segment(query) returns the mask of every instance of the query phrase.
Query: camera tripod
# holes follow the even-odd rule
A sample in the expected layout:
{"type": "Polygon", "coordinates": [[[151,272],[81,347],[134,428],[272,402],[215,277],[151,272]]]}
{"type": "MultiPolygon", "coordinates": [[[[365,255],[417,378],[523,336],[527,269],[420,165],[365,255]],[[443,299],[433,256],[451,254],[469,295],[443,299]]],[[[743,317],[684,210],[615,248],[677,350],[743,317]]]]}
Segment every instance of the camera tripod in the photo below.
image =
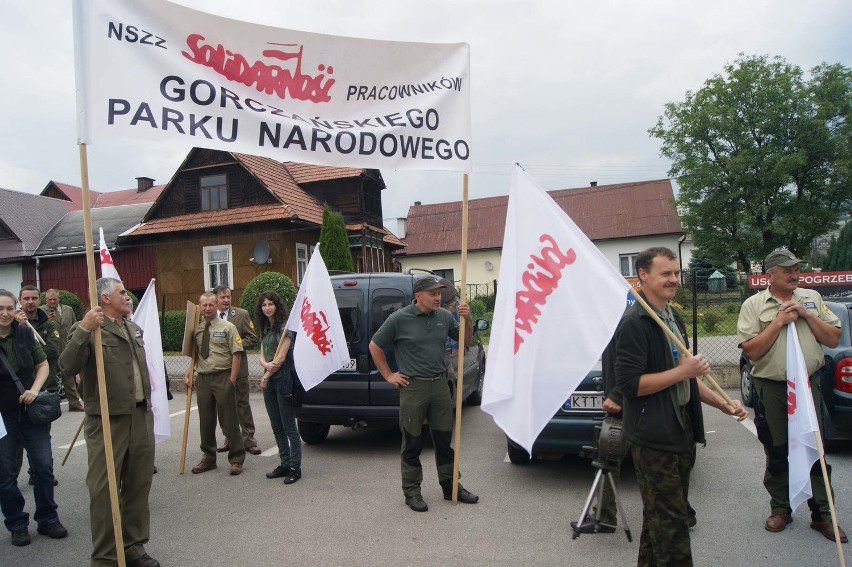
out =
{"type": "Polygon", "coordinates": [[[628,541],[632,543],[632,537],[618,494],[611,469],[605,469],[593,463],[598,469],[578,521],[571,523],[573,531],[572,539],[579,537],[585,528],[592,527],[592,533],[599,533],[603,527],[611,528],[615,532],[616,526],[600,522],[603,505],[603,499],[604,483],[608,482],[611,489],[620,519],[628,541]],[[594,504],[594,514],[591,518],[592,522],[584,522],[590,515],[588,514],[594,504]]]}

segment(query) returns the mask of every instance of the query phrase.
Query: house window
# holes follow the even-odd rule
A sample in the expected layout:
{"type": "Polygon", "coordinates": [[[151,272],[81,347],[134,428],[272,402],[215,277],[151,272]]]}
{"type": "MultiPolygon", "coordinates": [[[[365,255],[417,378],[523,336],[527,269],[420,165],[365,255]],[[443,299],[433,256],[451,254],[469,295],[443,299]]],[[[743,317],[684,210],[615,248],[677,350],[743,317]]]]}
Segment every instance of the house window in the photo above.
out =
{"type": "Polygon", "coordinates": [[[301,285],[302,280],[307,269],[308,259],[308,246],[305,244],[296,243],[296,256],[297,278],[297,284],[301,285]]]}
{"type": "Polygon", "coordinates": [[[440,278],[444,278],[451,282],[454,282],[454,269],[434,269],[430,271],[440,278]]]}
{"type": "Polygon", "coordinates": [[[225,285],[232,288],[233,276],[232,247],[229,243],[228,245],[210,246],[203,248],[204,271],[205,277],[205,289],[209,291],[219,285],[225,285]]]}
{"type": "Polygon", "coordinates": [[[200,185],[201,211],[223,210],[228,208],[228,201],[227,178],[225,174],[200,177],[200,185]]]}
{"type": "Polygon", "coordinates": [[[623,277],[637,277],[635,270],[635,261],[638,255],[636,252],[631,254],[623,254],[619,255],[620,272],[623,277]]]}

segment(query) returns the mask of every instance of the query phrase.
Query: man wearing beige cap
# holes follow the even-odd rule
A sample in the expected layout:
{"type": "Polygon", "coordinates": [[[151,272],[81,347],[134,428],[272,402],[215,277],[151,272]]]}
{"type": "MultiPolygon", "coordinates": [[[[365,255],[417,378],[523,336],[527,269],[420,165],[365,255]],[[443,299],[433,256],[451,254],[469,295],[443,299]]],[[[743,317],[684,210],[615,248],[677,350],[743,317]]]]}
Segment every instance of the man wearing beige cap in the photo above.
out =
{"type": "MultiPolygon", "coordinates": [[[[771,513],[765,523],[765,529],[771,532],[781,532],[792,520],[788,487],[787,396],[786,371],[787,323],[795,324],[808,372],[815,407],[820,409],[822,397],[817,374],[825,362],[821,346],[837,347],[841,333],[839,320],[824,304],[820,295],[815,291],[798,287],[800,259],[788,250],[780,249],[769,254],[764,261],[764,272],[768,275],[769,286],[746,300],[741,309],[738,322],[738,345],[753,364],[754,389],[757,399],[755,410],[755,427],[766,454],[764,485],[769,493],[771,513]]],[[[827,495],[820,467],[816,464],[811,470],[812,498],[808,500],[812,520],[809,526],[830,540],[835,541],[827,495]]],[[[818,410],[816,414],[822,431],[822,413],[818,410]]],[[[847,535],[839,529],[842,543],[847,542],[847,535]]]]}
{"type": "MultiPolygon", "coordinates": [[[[459,324],[451,313],[441,307],[441,289],[447,287],[435,276],[425,276],[414,283],[414,303],[395,312],[387,318],[372,338],[368,348],[377,368],[385,380],[400,390],[399,422],[402,435],[401,466],[402,486],[406,503],[413,511],[424,512],[429,509],[421,494],[421,485],[423,476],[420,456],[424,443],[424,419],[428,424],[434,447],[438,478],[445,499],[451,500],[454,452],[451,446],[451,433],[453,421],[453,404],[448,385],[444,353],[448,335],[461,343],[462,347],[470,342],[472,335],[472,323],[469,306],[465,304],[458,305],[458,314],[466,319],[466,334],[459,340],[459,324]],[[394,346],[395,358],[399,369],[395,372],[390,368],[384,349],[394,346]]],[[[458,484],[458,501],[465,503],[477,503],[478,497],[458,484]]]]}

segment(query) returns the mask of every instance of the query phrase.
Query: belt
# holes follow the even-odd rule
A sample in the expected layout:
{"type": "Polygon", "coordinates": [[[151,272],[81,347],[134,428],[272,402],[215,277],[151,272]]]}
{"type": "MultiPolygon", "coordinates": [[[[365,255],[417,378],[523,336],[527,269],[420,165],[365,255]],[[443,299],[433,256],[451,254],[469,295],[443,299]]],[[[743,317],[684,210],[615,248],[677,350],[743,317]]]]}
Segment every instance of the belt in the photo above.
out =
{"type": "Polygon", "coordinates": [[[428,381],[432,381],[440,379],[445,377],[447,373],[441,373],[436,375],[428,377],[412,377],[412,379],[419,380],[428,381]]]}

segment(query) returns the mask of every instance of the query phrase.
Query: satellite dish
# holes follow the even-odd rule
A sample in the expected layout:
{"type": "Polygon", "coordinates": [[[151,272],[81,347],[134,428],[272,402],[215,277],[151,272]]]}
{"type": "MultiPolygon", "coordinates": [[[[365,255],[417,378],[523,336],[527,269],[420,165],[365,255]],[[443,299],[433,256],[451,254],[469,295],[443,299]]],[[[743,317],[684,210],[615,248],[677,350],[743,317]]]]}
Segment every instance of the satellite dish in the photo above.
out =
{"type": "Polygon", "coordinates": [[[256,243],[253,252],[254,255],[253,260],[257,265],[265,264],[270,261],[270,248],[269,243],[265,240],[261,240],[256,243]]]}

